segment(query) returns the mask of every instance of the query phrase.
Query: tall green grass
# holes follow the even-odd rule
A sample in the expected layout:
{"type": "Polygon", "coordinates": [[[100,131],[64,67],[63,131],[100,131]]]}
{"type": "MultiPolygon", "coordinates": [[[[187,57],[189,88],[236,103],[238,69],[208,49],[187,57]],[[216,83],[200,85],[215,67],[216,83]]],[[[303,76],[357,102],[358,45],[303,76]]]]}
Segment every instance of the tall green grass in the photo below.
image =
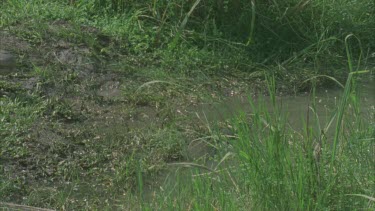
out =
{"type": "MultiPolygon", "coordinates": [[[[287,127],[287,116],[278,112],[278,109],[273,109],[272,114],[261,105],[257,106],[253,105],[254,114],[250,123],[243,117],[237,119],[236,124],[238,139],[234,144],[241,164],[245,166],[243,176],[246,184],[249,188],[249,192],[253,207],[262,210],[315,210],[328,209],[339,210],[370,209],[374,207],[374,202],[368,199],[353,196],[353,194],[361,194],[372,197],[374,193],[374,159],[370,159],[374,152],[373,144],[374,140],[373,134],[374,130],[373,126],[364,124],[362,117],[357,116],[353,120],[348,114],[347,106],[359,103],[349,99],[352,89],[350,85],[353,81],[350,73],[339,107],[334,115],[337,121],[334,129],[334,137],[328,137],[318,130],[324,126],[312,127],[307,120],[303,134],[299,134],[287,127]],[[352,121],[356,123],[353,128],[352,121]]],[[[319,119],[314,119],[314,115],[310,115],[314,122],[319,123],[319,119]]],[[[275,94],[270,92],[271,96],[275,94]]]]}
{"type": "Polygon", "coordinates": [[[320,125],[319,114],[315,113],[315,97],[313,93],[311,106],[306,105],[307,112],[303,127],[299,129],[295,129],[288,126],[288,114],[282,112],[275,96],[276,86],[274,77],[268,77],[270,100],[273,109],[268,110],[263,101],[254,102],[251,98],[252,116],[243,114],[233,119],[232,123],[235,138],[228,140],[222,137],[217,142],[226,140],[229,144],[222,154],[229,150],[236,156],[224,156],[216,167],[208,171],[198,165],[189,164],[191,171],[179,175],[185,175],[184,180],[177,180],[169,187],[156,192],[156,196],[151,204],[146,205],[146,209],[209,210],[359,210],[371,210],[375,208],[375,181],[374,138],[375,130],[374,123],[361,116],[356,79],[358,75],[367,73],[367,71],[355,71],[351,62],[351,55],[348,49],[348,56],[350,72],[339,103],[327,125],[320,125]]]}
{"type": "MultiPolygon", "coordinates": [[[[315,128],[311,124],[319,124],[319,120],[311,114],[302,131],[298,133],[287,125],[288,116],[280,112],[275,102],[275,108],[270,111],[261,102],[258,104],[252,103],[252,110],[254,114],[249,117],[245,115],[240,116],[232,120],[236,138],[228,141],[233,148],[234,158],[224,160],[218,168],[207,170],[190,164],[191,170],[180,174],[175,181],[171,183],[167,180],[161,191],[156,191],[151,203],[143,202],[142,208],[151,210],[156,209],[183,210],[325,210],[370,210],[375,208],[374,193],[375,182],[374,137],[375,129],[373,123],[369,124],[361,115],[353,117],[347,106],[357,102],[350,100],[348,90],[353,79],[349,76],[339,107],[333,117],[337,121],[335,127],[328,127],[324,125],[315,128]],[[334,132],[334,136],[325,136],[320,128],[326,128],[334,132]]],[[[274,97],[274,91],[269,93],[274,97]]]]}

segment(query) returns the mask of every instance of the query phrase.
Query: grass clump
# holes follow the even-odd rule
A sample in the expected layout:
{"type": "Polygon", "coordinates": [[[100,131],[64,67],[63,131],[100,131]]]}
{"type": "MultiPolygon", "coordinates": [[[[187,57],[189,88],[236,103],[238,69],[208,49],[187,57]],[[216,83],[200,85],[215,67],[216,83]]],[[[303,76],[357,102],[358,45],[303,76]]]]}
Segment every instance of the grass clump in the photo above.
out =
{"type": "MultiPolygon", "coordinates": [[[[352,197],[354,193],[372,196],[371,186],[373,185],[374,162],[369,160],[363,163],[363,158],[370,156],[373,152],[373,126],[369,125],[354,129],[351,123],[338,120],[335,130],[335,138],[328,138],[324,133],[325,129],[318,131],[307,122],[302,134],[297,133],[287,126],[287,117],[277,112],[277,109],[271,114],[260,107],[254,107],[255,113],[248,124],[245,118],[240,118],[235,122],[239,137],[235,144],[240,160],[244,167],[242,176],[250,192],[254,208],[267,210],[278,209],[282,210],[297,209],[307,210],[322,209],[369,209],[374,205],[369,199],[352,197]],[[367,152],[362,151],[367,148],[367,152]]],[[[345,109],[340,109],[334,116],[344,115],[345,109]]],[[[360,117],[353,120],[357,123],[364,121],[360,117]]],[[[351,101],[339,105],[346,106],[350,103],[359,103],[351,101]]],[[[343,95],[342,102],[348,96],[343,95]]],[[[319,121],[316,118],[313,122],[319,121]]]]}
{"type": "Polygon", "coordinates": [[[355,89],[349,85],[354,80],[350,76],[342,98],[341,103],[325,126],[320,125],[318,115],[314,113],[314,101],[309,111],[302,130],[292,128],[288,123],[288,114],[282,113],[278,104],[274,99],[274,82],[270,85],[271,103],[274,102],[272,109],[268,110],[261,100],[258,104],[251,100],[252,110],[252,115],[243,114],[233,119],[231,123],[234,134],[230,140],[219,134],[217,142],[223,158],[210,168],[196,163],[175,163],[180,167],[170,173],[165,179],[160,190],[155,191],[153,197],[147,201],[143,201],[141,208],[147,210],[159,209],[196,210],[298,210],[354,210],[361,209],[370,210],[374,208],[375,201],[373,197],[375,165],[373,157],[374,151],[373,142],[375,129],[373,123],[361,115],[353,115],[356,106],[359,102],[350,97],[355,89]]]}

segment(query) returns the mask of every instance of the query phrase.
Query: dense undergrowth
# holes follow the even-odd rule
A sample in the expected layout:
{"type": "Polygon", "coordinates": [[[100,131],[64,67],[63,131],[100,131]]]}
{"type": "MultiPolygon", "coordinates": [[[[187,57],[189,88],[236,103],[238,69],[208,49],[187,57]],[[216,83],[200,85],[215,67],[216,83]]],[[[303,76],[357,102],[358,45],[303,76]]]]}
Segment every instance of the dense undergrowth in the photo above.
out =
{"type": "MultiPolygon", "coordinates": [[[[327,56],[333,57],[345,53],[342,43],[345,36],[352,33],[358,36],[365,44],[366,49],[374,47],[372,35],[374,28],[373,14],[374,2],[370,1],[343,0],[335,1],[284,0],[280,1],[265,1],[261,2],[236,0],[230,1],[195,1],[187,2],[182,0],[166,1],[134,1],[118,0],[110,2],[97,0],[93,2],[95,11],[104,11],[111,14],[117,14],[129,16],[137,20],[144,40],[148,40],[145,50],[153,50],[157,47],[164,47],[174,48],[184,43],[202,48],[215,50],[232,49],[236,52],[241,49],[240,53],[254,61],[283,62],[297,55],[309,60],[326,60],[327,56]]],[[[301,59],[299,56],[293,59],[301,59]]]]}
{"type": "Polygon", "coordinates": [[[21,1],[6,0],[0,2],[0,47],[17,55],[17,71],[0,79],[0,201],[63,210],[112,210],[116,209],[173,210],[263,210],[374,209],[374,146],[374,123],[360,114],[356,82],[363,74],[353,73],[364,68],[373,68],[375,44],[375,3],[371,0],[355,0],[317,1],[303,0],[259,1],[223,0],[194,1],[121,0],[21,1]],[[195,109],[199,104],[216,102],[236,95],[270,95],[273,100],[280,92],[293,93],[310,90],[317,86],[334,86],[346,80],[349,74],[342,102],[332,114],[332,124],[315,126],[319,122],[313,108],[302,133],[287,127],[285,114],[267,110],[255,104],[252,115],[235,117],[229,122],[210,122],[197,114],[195,109]],[[200,142],[214,149],[209,158],[194,157],[188,148],[196,142],[200,142]],[[166,172],[174,172],[159,184],[155,184],[166,172]],[[325,135],[328,129],[335,134],[333,139],[325,135]],[[273,75],[274,79],[267,81],[265,75],[273,75]],[[207,162],[215,163],[213,167],[204,166],[207,162]]]}
{"type": "MultiPolygon", "coordinates": [[[[349,34],[353,34],[361,40],[362,46],[355,42],[351,46],[357,53],[361,47],[366,57],[373,51],[375,42],[372,35],[375,31],[374,10],[375,6],[373,1],[369,0],[362,1],[352,0],[324,1],[295,0],[269,1],[260,2],[235,0],[231,1],[187,1],[182,0],[164,1],[137,1],[117,0],[111,1],[93,0],[68,2],[60,1],[12,2],[4,3],[11,11],[2,15],[0,26],[13,26],[33,14],[33,20],[43,22],[49,20],[71,20],[74,24],[98,27],[103,34],[119,40],[117,46],[124,52],[140,55],[162,63],[164,68],[173,66],[177,58],[183,66],[182,71],[196,66],[217,63],[223,59],[222,63],[233,66],[237,69],[248,71],[254,71],[248,65],[254,62],[271,65],[280,65],[292,74],[294,68],[289,67],[310,64],[309,71],[318,74],[326,74],[340,76],[341,70],[335,70],[345,59],[345,50],[343,43],[344,38],[349,34]]],[[[111,49],[98,47],[102,54],[110,53],[111,49]]],[[[38,34],[32,39],[41,39],[42,34],[38,34]]],[[[214,71],[222,69],[222,65],[214,71]]],[[[85,37],[76,37],[81,40],[85,37]]]]}

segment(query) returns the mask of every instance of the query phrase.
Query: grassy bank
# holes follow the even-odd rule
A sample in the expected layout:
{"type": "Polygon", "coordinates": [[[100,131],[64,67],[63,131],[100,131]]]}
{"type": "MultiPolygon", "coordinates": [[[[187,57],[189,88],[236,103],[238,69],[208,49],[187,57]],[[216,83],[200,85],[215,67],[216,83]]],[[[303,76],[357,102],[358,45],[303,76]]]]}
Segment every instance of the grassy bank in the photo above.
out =
{"type": "MultiPolygon", "coordinates": [[[[169,187],[157,191],[150,206],[149,201],[139,206],[146,210],[186,210],[325,210],[355,210],[359,209],[372,210],[375,205],[374,190],[375,185],[374,180],[374,128],[373,120],[362,117],[355,108],[360,106],[353,96],[355,88],[351,84],[350,76],[337,109],[332,115],[332,119],[325,125],[320,125],[319,115],[314,113],[316,101],[312,103],[310,115],[308,111],[302,130],[290,128],[288,114],[281,113],[280,103],[275,102],[272,111],[266,109],[262,101],[255,102],[250,99],[253,113],[249,115],[244,113],[230,121],[234,136],[227,137],[220,133],[212,135],[218,137],[218,145],[221,158],[212,169],[192,163],[180,163],[180,167],[175,171],[179,174],[172,184],[166,179],[163,187],[169,187]],[[329,137],[328,133],[335,134],[329,137]]],[[[271,82],[270,91],[271,103],[276,95],[271,82]]]]}
{"type": "MultiPolygon", "coordinates": [[[[311,151],[321,133],[306,126],[305,133],[299,136],[284,127],[283,114],[272,115],[263,110],[257,110],[249,122],[239,118],[230,123],[218,121],[213,125],[197,113],[200,105],[213,103],[241,95],[276,95],[310,90],[314,86],[335,87],[337,82],[321,75],[328,75],[343,83],[349,74],[359,68],[373,66],[374,36],[373,1],[270,1],[266,2],[244,1],[103,1],[99,0],[55,1],[17,1],[7,0],[0,3],[0,25],[1,49],[11,52],[16,58],[16,67],[11,74],[0,76],[0,201],[47,208],[71,210],[134,209],[217,209],[227,210],[252,208],[257,209],[306,209],[323,208],[332,209],[351,208],[349,202],[353,199],[354,209],[374,206],[364,198],[345,194],[359,194],[371,197],[373,164],[370,158],[373,127],[365,127],[360,116],[356,116],[358,124],[345,126],[349,129],[337,129],[335,148],[337,152],[332,156],[331,141],[326,141],[320,163],[316,161],[311,151]],[[155,184],[165,172],[181,166],[190,166],[181,179],[177,172],[175,178],[167,181],[163,191],[148,190],[159,186],[155,184]],[[265,75],[273,75],[277,83],[269,94],[265,75]],[[218,168],[207,169],[202,163],[204,159],[212,161],[218,168]],[[201,154],[190,146],[202,142],[201,154]],[[348,52],[355,65],[347,69],[348,52]],[[201,155],[211,150],[216,152],[203,159],[201,155]],[[264,127],[264,120],[275,129],[264,127]],[[289,198],[298,199],[295,203],[288,202],[289,198]],[[286,196],[277,201],[279,195],[286,196]]],[[[351,88],[344,96],[350,101],[355,98],[351,88]]],[[[348,102],[344,102],[337,116],[342,115],[348,102]]]]}

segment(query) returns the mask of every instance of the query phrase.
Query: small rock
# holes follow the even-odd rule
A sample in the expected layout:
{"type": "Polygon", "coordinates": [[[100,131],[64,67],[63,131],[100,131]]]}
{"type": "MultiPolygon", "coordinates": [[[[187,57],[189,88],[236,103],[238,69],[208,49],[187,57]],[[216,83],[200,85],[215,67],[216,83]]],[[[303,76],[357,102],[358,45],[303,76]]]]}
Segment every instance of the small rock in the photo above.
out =
{"type": "Polygon", "coordinates": [[[7,75],[12,73],[15,71],[16,63],[15,56],[9,52],[4,50],[0,50],[0,75],[7,75]]]}

